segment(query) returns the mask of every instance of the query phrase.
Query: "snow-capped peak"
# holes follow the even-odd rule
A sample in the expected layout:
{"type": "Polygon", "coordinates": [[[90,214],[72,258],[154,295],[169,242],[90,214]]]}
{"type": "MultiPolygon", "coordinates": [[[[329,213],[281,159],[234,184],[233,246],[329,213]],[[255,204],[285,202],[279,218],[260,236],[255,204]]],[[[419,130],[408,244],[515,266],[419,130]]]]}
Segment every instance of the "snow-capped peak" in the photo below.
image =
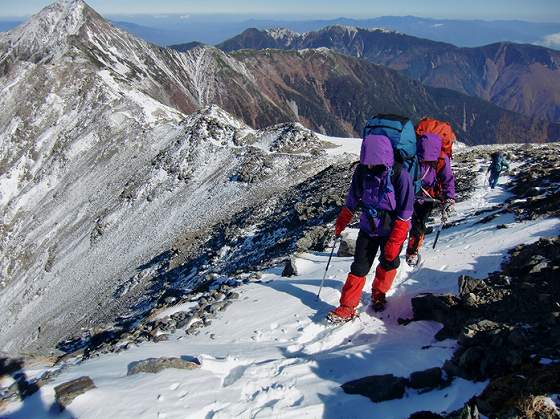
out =
{"type": "Polygon", "coordinates": [[[21,25],[0,37],[0,47],[7,46],[0,60],[4,59],[8,54],[15,52],[32,61],[41,61],[64,51],[68,43],[68,37],[77,34],[86,21],[86,11],[88,7],[83,0],[60,0],[43,9],[21,25]]]}
{"type": "Polygon", "coordinates": [[[292,31],[286,28],[283,28],[280,27],[276,28],[272,28],[265,31],[268,35],[277,40],[282,40],[290,42],[291,41],[302,36],[302,34],[297,32],[292,31]]]}

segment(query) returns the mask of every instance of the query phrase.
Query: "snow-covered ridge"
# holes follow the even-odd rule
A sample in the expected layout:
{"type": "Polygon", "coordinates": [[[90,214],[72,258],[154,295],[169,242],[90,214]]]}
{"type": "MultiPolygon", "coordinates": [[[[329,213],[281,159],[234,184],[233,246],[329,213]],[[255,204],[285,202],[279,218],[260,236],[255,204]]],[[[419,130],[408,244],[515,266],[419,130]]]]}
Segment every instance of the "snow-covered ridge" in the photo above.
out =
{"type": "Polygon", "coordinates": [[[327,57],[332,56],[337,54],[335,50],[331,49],[332,48],[321,46],[323,47],[313,48],[308,48],[298,49],[297,52],[300,55],[304,56],[307,54],[321,54],[327,57]]]}
{"type": "Polygon", "coordinates": [[[244,150],[247,146],[251,148],[257,148],[270,155],[275,153],[308,156],[322,154],[321,150],[327,145],[328,140],[324,137],[316,134],[299,123],[282,123],[259,130],[255,130],[231,115],[216,105],[210,105],[186,117],[180,124],[182,131],[180,146],[175,148],[175,159],[179,162],[183,161],[189,157],[178,150],[188,143],[191,148],[195,144],[211,143],[215,149],[226,147],[240,150],[244,150]]]}
{"type": "Polygon", "coordinates": [[[297,40],[301,40],[307,33],[300,33],[290,30],[286,28],[282,28],[273,28],[265,30],[264,32],[275,40],[282,41],[288,45],[292,43],[297,40]]]}
{"type": "Polygon", "coordinates": [[[0,312],[7,321],[0,328],[0,343],[6,350],[53,347],[61,336],[80,322],[103,321],[92,309],[103,304],[106,317],[121,303],[111,300],[116,286],[125,282],[129,300],[146,285],[147,277],[138,278],[136,268],[169,247],[186,228],[196,232],[226,218],[254,201],[256,195],[288,187],[303,176],[314,174],[329,162],[308,157],[311,147],[299,151],[284,146],[295,138],[310,138],[302,129],[255,131],[214,105],[194,113],[223,93],[216,89],[216,74],[227,66],[251,80],[243,64],[216,48],[202,47],[185,53],[159,48],[113,27],[81,2],[58,3],[32,18],[24,27],[45,28],[46,45],[32,36],[16,48],[7,48],[11,58],[6,76],[0,80],[0,105],[4,111],[0,116],[0,146],[6,170],[0,178],[1,196],[0,263],[0,312]],[[170,106],[179,101],[193,114],[188,117],[170,106]],[[210,198],[229,203],[211,209],[210,198]],[[305,158],[313,161],[298,173],[299,165],[305,158]],[[289,134],[289,142],[281,137],[289,134]],[[41,334],[36,333],[40,322],[41,334]]]}
{"type": "Polygon", "coordinates": [[[292,46],[294,44],[305,44],[306,41],[313,38],[317,34],[333,32],[343,33],[351,38],[353,38],[361,32],[380,33],[389,33],[396,34],[399,32],[385,28],[364,28],[355,26],[339,24],[335,24],[333,25],[328,25],[317,31],[300,33],[281,27],[264,30],[263,32],[277,41],[284,43],[286,47],[292,46]]]}
{"type": "Polygon", "coordinates": [[[273,39],[284,44],[285,47],[289,47],[294,44],[302,41],[308,33],[303,33],[295,32],[285,28],[273,28],[271,29],[267,29],[263,32],[273,39]]]}
{"type": "Polygon", "coordinates": [[[236,129],[240,130],[244,130],[253,132],[255,131],[241,121],[225,111],[217,105],[212,104],[212,105],[207,106],[196,112],[190,115],[185,119],[184,124],[189,125],[194,125],[202,119],[212,119],[217,121],[225,125],[228,125],[236,129]]]}
{"type": "Polygon", "coordinates": [[[359,30],[357,27],[348,25],[336,24],[334,25],[327,26],[323,28],[318,32],[329,32],[334,30],[339,31],[345,32],[347,34],[352,37],[356,35],[357,34],[359,30]]]}

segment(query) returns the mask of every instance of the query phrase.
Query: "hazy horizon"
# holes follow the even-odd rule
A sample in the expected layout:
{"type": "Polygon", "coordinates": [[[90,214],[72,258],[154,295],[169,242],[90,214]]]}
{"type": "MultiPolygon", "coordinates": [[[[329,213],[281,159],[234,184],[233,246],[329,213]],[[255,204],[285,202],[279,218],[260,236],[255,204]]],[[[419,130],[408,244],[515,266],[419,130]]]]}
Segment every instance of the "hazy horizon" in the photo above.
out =
{"type": "MultiPolygon", "coordinates": [[[[210,0],[202,4],[196,1],[162,0],[156,4],[148,0],[122,0],[117,2],[109,0],[93,0],[85,2],[102,14],[110,17],[172,16],[185,16],[185,20],[191,17],[216,16],[228,17],[234,19],[272,18],[297,20],[345,18],[362,19],[410,16],[426,18],[458,20],[519,20],[543,23],[560,23],[560,8],[557,0],[534,0],[530,2],[523,0],[496,0],[490,3],[485,0],[472,0],[468,4],[453,2],[446,0],[425,0],[421,4],[414,0],[398,0],[391,2],[374,1],[364,5],[360,0],[346,0],[342,3],[338,0],[309,0],[305,2],[298,0],[284,0],[281,6],[274,2],[264,2],[257,0],[244,0],[236,2],[234,6],[228,0],[210,0]]],[[[53,2],[49,0],[29,0],[25,2],[15,2],[11,0],[0,0],[0,16],[3,20],[12,19],[25,19],[53,2]]]]}
{"type": "MultiPolygon", "coordinates": [[[[315,15],[267,14],[245,14],[223,13],[190,13],[188,18],[182,13],[151,14],[149,13],[112,13],[106,14],[100,13],[106,18],[113,21],[125,18],[148,18],[152,19],[183,18],[186,22],[189,18],[192,21],[203,21],[202,18],[214,18],[218,17],[223,18],[223,21],[236,22],[244,22],[254,20],[279,21],[280,22],[288,20],[293,21],[315,21],[345,19],[360,20],[364,21],[382,18],[417,18],[437,20],[462,21],[501,22],[513,22],[517,21],[521,22],[545,24],[560,24],[552,20],[510,19],[505,19],[461,18],[456,18],[432,17],[416,15],[371,15],[358,17],[350,15],[323,15],[319,17],[315,15]]],[[[28,19],[36,13],[22,15],[0,15],[0,21],[23,21],[28,19]]]]}
{"type": "MultiPolygon", "coordinates": [[[[397,0],[393,5],[401,5],[400,9],[386,6],[371,10],[371,4],[363,7],[363,12],[358,16],[354,13],[357,0],[347,0],[348,7],[343,13],[334,6],[332,1],[327,1],[321,13],[309,14],[302,5],[300,14],[293,14],[294,0],[288,0],[282,13],[247,13],[242,6],[235,12],[225,11],[224,0],[209,0],[214,10],[210,13],[199,12],[189,13],[165,13],[159,8],[160,13],[148,13],[140,7],[147,0],[139,0],[123,13],[106,13],[107,0],[85,1],[103,16],[119,27],[143,39],[161,46],[198,42],[215,45],[239,34],[248,28],[266,29],[276,27],[283,27],[299,33],[314,31],[333,24],[341,24],[366,28],[381,27],[414,36],[444,42],[463,47],[475,47],[503,41],[541,45],[551,48],[560,49],[560,23],[554,23],[552,19],[537,21],[524,17],[508,18],[487,13],[484,17],[468,16],[453,16],[441,17],[414,13],[418,8],[401,6],[406,4],[411,5],[411,0],[397,0]],[[391,11],[400,13],[381,13],[391,11]]],[[[28,19],[30,15],[20,16],[0,16],[0,32],[7,31],[28,19]]],[[[35,13],[41,9],[40,4],[47,5],[49,0],[29,0],[24,7],[36,6],[35,13]]],[[[21,10],[12,2],[12,9],[4,7],[0,10],[21,10]]],[[[441,0],[425,0],[434,6],[441,0]]],[[[241,5],[247,6],[255,0],[245,0],[241,5]]],[[[163,4],[172,4],[176,0],[163,0],[163,4]]],[[[540,0],[541,5],[549,4],[550,0],[540,0]]],[[[0,0],[0,5],[4,5],[7,0],[0,0]]],[[[307,5],[318,0],[308,0],[307,5]]],[[[129,0],[121,0],[119,4],[125,3],[129,0]]],[[[555,16],[552,12],[548,17],[555,16]]]]}

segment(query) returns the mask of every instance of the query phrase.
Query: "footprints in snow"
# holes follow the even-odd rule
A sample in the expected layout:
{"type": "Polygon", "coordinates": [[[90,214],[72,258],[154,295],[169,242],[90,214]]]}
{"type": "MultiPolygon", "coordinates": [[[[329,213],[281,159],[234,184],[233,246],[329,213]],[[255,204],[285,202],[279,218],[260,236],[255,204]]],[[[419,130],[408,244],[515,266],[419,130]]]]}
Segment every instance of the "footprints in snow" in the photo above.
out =
{"type": "MultiPolygon", "coordinates": [[[[166,409],[168,404],[173,404],[177,405],[178,401],[184,408],[188,408],[188,404],[184,402],[185,398],[190,394],[183,389],[180,382],[176,382],[171,384],[167,388],[170,392],[165,391],[161,393],[157,394],[156,399],[158,404],[158,408],[166,409]]],[[[168,413],[158,410],[157,413],[157,418],[163,419],[169,417],[168,413]]]]}
{"type": "Polygon", "coordinates": [[[330,350],[334,348],[340,349],[349,344],[355,345],[354,340],[369,330],[378,333],[384,331],[383,321],[374,317],[368,316],[362,316],[344,325],[336,326],[329,326],[322,324],[311,323],[303,329],[301,336],[297,339],[296,343],[287,347],[288,352],[293,353],[302,353],[308,355],[313,355],[330,350]]]}
{"type": "Polygon", "coordinates": [[[299,359],[275,359],[255,362],[254,360],[231,357],[220,359],[204,356],[202,360],[202,369],[222,377],[222,387],[240,386],[240,397],[239,402],[213,409],[207,413],[206,418],[216,418],[237,416],[260,417],[267,417],[289,408],[298,406],[303,400],[303,396],[296,386],[294,375],[293,368],[303,368],[310,371],[312,362],[299,359]]]}

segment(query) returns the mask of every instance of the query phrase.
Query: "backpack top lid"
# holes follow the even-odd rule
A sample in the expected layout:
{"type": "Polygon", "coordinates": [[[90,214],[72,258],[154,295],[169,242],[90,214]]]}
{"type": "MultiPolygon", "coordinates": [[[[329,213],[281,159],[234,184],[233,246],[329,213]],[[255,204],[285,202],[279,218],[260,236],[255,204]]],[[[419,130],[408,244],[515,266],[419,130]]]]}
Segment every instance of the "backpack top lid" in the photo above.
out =
{"type": "Polygon", "coordinates": [[[453,144],[456,139],[456,136],[452,129],[451,125],[449,123],[426,117],[421,119],[416,128],[416,135],[421,136],[427,134],[436,134],[440,137],[442,142],[440,158],[444,158],[446,154],[451,160],[452,156],[452,150],[453,144]]]}
{"type": "Polygon", "coordinates": [[[386,136],[390,140],[396,155],[401,158],[406,159],[414,158],[416,155],[416,136],[412,122],[408,118],[397,115],[389,114],[379,114],[368,120],[363,133],[363,138],[366,138],[370,134],[386,136]]]}
{"type": "Polygon", "coordinates": [[[440,136],[435,134],[426,134],[421,136],[418,140],[417,146],[418,150],[418,159],[420,162],[425,161],[437,161],[440,156],[441,151],[442,147],[442,140],[440,136]]]}
{"type": "Polygon", "coordinates": [[[491,154],[492,161],[497,162],[503,160],[504,156],[503,152],[499,151],[498,151],[491,154]]]}
{"type": "Polygon", "coordinates": [[[391,141],[385,135],[367,135],[362,142],[360,156],[360,163],[363,165],[383,165],[387,167],[392,167],[394,163],[394,150],[391,141]]]}

